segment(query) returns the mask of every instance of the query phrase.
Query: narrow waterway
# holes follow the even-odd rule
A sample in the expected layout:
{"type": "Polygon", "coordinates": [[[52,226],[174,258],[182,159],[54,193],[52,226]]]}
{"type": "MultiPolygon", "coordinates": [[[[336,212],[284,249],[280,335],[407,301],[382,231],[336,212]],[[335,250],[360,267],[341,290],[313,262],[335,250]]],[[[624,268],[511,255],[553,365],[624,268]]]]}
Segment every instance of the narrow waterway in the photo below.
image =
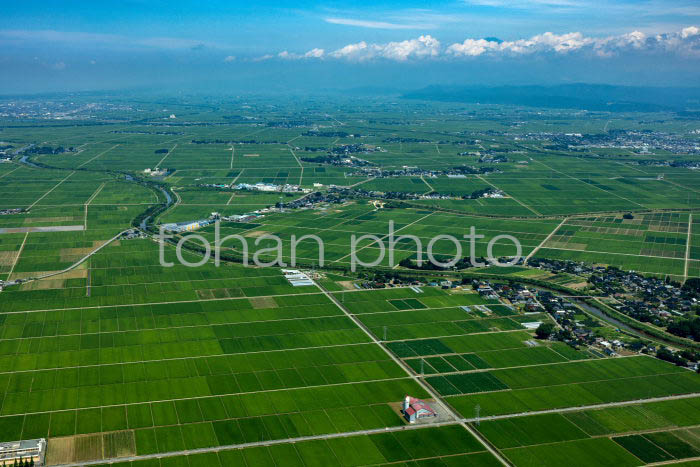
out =
{"type": "MultiPolygon", "coordinates": [[[[163,188],[159,188],[166,198],[166,209],[170,207],[172,205],[173,201],[168,191],[163,188]]],[[[148,216],[142,220],[140,224],[140,229],[145,230],[148,222],[151,218],[153,216],[148,216]]],[[[129,176],[127,176],[127,179],[132,178],[129,176]]]]}
{"type": "Polygon", "coordinates": [[[24,155],[20,160],[23,164],[30,166],[34,168],[40,169],[43,168],[39,166],[28,160],[28,155],[24,155]]]}

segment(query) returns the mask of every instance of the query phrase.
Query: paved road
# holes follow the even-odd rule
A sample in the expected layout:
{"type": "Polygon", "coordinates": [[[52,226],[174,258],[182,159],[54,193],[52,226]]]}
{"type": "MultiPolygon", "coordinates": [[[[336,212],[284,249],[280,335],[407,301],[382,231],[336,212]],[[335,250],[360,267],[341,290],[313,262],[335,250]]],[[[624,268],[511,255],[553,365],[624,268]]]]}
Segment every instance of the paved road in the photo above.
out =
{"type": "MultiPolygon", "coordinates": [[[[84,262],[102,249],[110,244],[115,240],[119,238],[126,230],[119,233],[101,245],[84,257],[75,263],[68,267],[60,271],[53,272],[36,277],[34,277],[23,280],[23,283],[39,280],[65,273],[75,268],[84,262]]],[[[7,285],[12,285],[8,283],[7,285]]]]}
{"type": "Polygon", "coordinates": [[[565,223],[570,217],[565,217],[558,226],[554,229],[550,233],[542,242],[527,255],[523,263],[526,266],[528,262],[536,253],[536,252],[540,250],[554,235],[565,223]]]}
{"type": "Polygon", "coordinates": [[[427,428],[432,427],[460,424],[464,426],[468,423],[544,414],[572,412],[590,409],[595,409],[624,406],[637,404],[698,397],[700,393],[694,393],[685,395],[669,396],[631,401],[618,402],[584,406],[519,413],[486,417],[474,418],[458,418],[454,420],[439,423],[412,425],[407,425],[349,432],[273,440],[237,444],[170,452],[157,454],[141,455],[64,464],[59,465],[66,467],[78,467],[109,464],[120,462],[171,457],[195,454],[216,452],[233,449],[239,449],[260,446],[269,446],[288,443],[294,443],[313,440],[343,438],[347,437],[427,428]]]}
{"type": "Polygon", "coordinates": [[[575,412],[585,410],[611,408],[640,404],[692,398],[700,396],[700,393],[685,394],[634,400],[580,406],[560,408],[510,414],[487,416],[476,418],[461,419],[465,422],[472,422],[494,420],[523,417],[534,415],[575,412]]]}
{"type": "Polygon", "coordinates": [[[440,426],[453,425],[459,423],[458,421],[451,421],[438,424],[422,425],[403,425],[399,426],[333,434],[317,435],[293,438],[245,443],[234,445],[221,446],[169,452],[158,454],[140,455],[92,461],[81,462],[66,464],[59,464],[56,466],[71,467],[101,465],[120,462],[162,458],[196,454],[216,452],[233,449],[239,449],[260,446],[271,446],[280,444],[293,443],[315,440],[343,438],[347,437],[417,429],[421,429],[430,426],[440,426]]]}
{"type": "Polygon", "coordinates": [[[317,284],[320,290],[339,308],[343,311],[345,315],[349,318],[366,333],[369,338],[383,350],[395,362],[420,386],[435,400],[440,402],[442,409],[446,411],[448,415],[460,424],[469,432],[497,459],[504,465],[511,465],[483,436],[464,421],[462,421],[460,417],[448,404],[444,403],[437,393],[431,387],[415,374],[411,370],[406,363],[397,357],[387,348],[383,344],[358,318],[347,310],[344,305],[323,287],[317,284]]]}

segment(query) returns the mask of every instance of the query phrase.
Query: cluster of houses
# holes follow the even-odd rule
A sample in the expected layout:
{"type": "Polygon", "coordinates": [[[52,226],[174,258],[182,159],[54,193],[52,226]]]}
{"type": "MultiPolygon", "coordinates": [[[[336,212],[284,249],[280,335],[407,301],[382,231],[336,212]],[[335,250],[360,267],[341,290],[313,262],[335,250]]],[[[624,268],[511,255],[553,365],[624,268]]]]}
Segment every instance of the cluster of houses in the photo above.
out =
{"type": "Polygon", "coordinates": [[[485,281],[474,280],[472,284],[474,289],[482,296],[489,299],[495,299],[500,297],[515,306],[522,309],[526,312],[534,313],[544,311],[537,297],[538,292],[529,289],[522,284],[514,283],[510,284],[504,283],[492,283],[485,281]]]}
{"type": "MultiPolygon", "coordinates": [[[[640,154],[647,154],[660,149],[673,154],[700,154],[700,146],[695,138],[689,138],[682,134],[670,133],[648,130],[631,130],[615,129],[606,132],[589,134],[573,133],[529,133],[520,137],[521,140],[534,140],[550,142],[555,148],[570,151],[584,151],[593,152],[597,149],[624,149],[631,150],[640,154]]],[[[659,162],[669,165],[669,160],[659,162]]]]}
{"type": "Polygon", "coordinates": [[[7,163],[11,162],[14,155],[11,151],[14,147],[13,145],[4,143],[0,141],[0,162],[7,162],[7,163]]]}
{"type": "Polygon", "coordinates": [[[662,325],[676,317],[685,316],[700,307],[700,294],[688,288],[683,288],[678,284],[665,281],[656,277],[646,277],[636,273],[623,271],[612,266],[589,276],[589,282],[607,295],[616,297],[618,302],[614,307],[620,311],[642,321],[647,321],[662,325]]]}
{"type": "Polygon", "coordinates": [[[311,193],[306,196],[287,202],[280,202],[276,204],[276,207],[282,209],[311,209],[323,204],[341,204],[347,202],[347,196],[338,191],[331,189],[331,191],[325,193],[321,192],[315,192],[311,193]]]}
{"type": "Polygon", "coordinates": [[[259,213],[248,213],[244,214],[227,216],[221,216],[221,220],[223,221],[241,223],[248,223],[256,221],[265,216],[259,213]]]}
{"type": "Polygon", "coordinates": [[[28,212],[28,210],[24,208],[10,208],[8,209],[4,209],[0,210],[0,215],[9,215],[20,214],[28,212]]]}
{"type": "Polygon", "coordinates": [[[305,147],[303,151],[315,153],[322,151],[327,153],[319,156],[303,156],[299,158],[303,161],[313,163],[320,163],[338,166],[355,167],[363,167],[373,165],[372,162],[359,158],[353,154],[368,154],[376,152],[387,152],[382,147],[362,144],[343,144],[345,145],[336,146],[329,149],[322,147],[305,147]]]}
{"type": "Polygon", "coordinates": [[[660,326],[665,326],[679,318],[692,315],[693,311],[700,309],[700,294],[692,289],[683,287],[679,284],[656,277],[650,276],[645,276],[635,272],[625,271],[615,267],[594,266],[579,262],[532,258],[527,265],[557,273],[564,272],[585,277],[588,283],[603,295],[615,298],[615,302],[610,305],[623,313],[637,320],[654,324],[660,326]]]}
{"type": "Polygon", "coordinates": [[[414,177],[424,177],[435,178],[440,176],[457,177],[463,177],[467,175],[475,175],[499,172],[496,168],[488,166],[477,167],[469,166],[460,166],[447,169],[435,170],[405,166],[399,169],[384,169],[377,167],[361,167],[359,171],[348,174],[351,176],[367,176],[377,178],[414,177]]]}
{"type": "Polygon", "coordinates": [[[604,266],[593,266],[585,263],[568,260],[559,260],[533,257],[528,260],[529,266],[555,273],[567,273],[577,275],[589,275],[598,272],[606,271],[604,266]]]}
{"type": "Polygon", "coordinates": [[[257,191],[266,192],[272,192],[295,193],[301,192],[302,193],[308,193],[312,191],[307,188],[303,188],[298,185],[287,184],[281,185],[260,182],[255,184],[240,183],[231,187],[235,190],[257,191]]]}
{"type": "Polygon", "coordinates": [[[121,233],[120,240],[128,240],[142,238],[147,238],[147,237],[146,233],[138,229],[134,228],[121,233]]]}
{"type": "Polygon", "coordinates": [[[165,168],[158,168],[150,169],[152,168],[148,168],[143,171],[143,173],[152,177],[162,177],[166,176],[170,173],[169,169],[165,168]]]}

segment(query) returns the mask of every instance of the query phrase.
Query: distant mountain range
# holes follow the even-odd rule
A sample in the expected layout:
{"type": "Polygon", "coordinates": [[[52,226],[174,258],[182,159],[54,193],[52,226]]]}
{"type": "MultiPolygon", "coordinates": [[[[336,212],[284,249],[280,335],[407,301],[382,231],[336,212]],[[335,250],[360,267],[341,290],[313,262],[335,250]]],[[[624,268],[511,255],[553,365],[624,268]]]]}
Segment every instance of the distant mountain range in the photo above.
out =
{"type": "Polygon", "coordinates": [[[583,84],[567,84],[551,86],[499,86],[495,87],[479,86],[452,86],[434,85],[402,94],[403,99],[411,99],[471,103],[515,105],[550,108],[564,108],[597,111],[612,111],[616,112],[635,111],[647,112],[660,111],[684,111],[700,109],[700,88],[647,87],[583,84]]]}

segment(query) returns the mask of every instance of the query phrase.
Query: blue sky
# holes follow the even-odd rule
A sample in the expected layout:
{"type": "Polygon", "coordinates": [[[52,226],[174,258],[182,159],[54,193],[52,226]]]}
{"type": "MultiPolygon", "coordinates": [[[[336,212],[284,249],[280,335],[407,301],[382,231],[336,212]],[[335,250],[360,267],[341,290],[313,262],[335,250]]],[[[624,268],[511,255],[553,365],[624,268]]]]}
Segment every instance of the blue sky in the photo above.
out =
{"type": "Polygon", "coordinates": [[[219,1],[195,2],[154,0],[106,1],[25,1],[4,2],[0,38],[0,85],[7,93],[156,86],[169,86],[180,89],[199,86],[248,90],[256,87],[282,89],[324,88],[395,84],[407,88],[438,83],[488,84],[586,81],[619,83],[691,85],[698,78],[700,61],[700,5],[697,1],[529,0],[468,0],[428,2],[341,2],[219,1]]]}

